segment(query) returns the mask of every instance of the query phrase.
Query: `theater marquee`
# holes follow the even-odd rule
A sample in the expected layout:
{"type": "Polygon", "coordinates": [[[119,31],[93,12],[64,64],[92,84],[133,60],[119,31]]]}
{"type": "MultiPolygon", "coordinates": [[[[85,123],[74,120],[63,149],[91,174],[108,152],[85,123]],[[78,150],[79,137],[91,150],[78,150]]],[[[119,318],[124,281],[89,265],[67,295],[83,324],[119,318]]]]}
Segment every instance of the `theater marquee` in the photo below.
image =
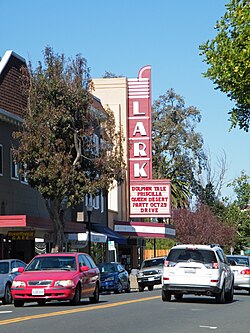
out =
{"type": "Polygon", "coordinates": [[[157,180],[152,179],[152,126],[151,103],[151,66],[146,66],[140,69],[137,79],[128,79],[128,126],[129,148],[130,199],[130,218],[160,217],[165,218],[171,217],[170,184],[169,180],[157,180]]]}
{"type": "Polygon", "coordinates": [[[143,182],[133,182],[130,186],[130,216],[135,218],[146,217],[159,217],[166,218],[171,217],[171,204],[170,181],[168,180],[150,180],[143,182]]]}

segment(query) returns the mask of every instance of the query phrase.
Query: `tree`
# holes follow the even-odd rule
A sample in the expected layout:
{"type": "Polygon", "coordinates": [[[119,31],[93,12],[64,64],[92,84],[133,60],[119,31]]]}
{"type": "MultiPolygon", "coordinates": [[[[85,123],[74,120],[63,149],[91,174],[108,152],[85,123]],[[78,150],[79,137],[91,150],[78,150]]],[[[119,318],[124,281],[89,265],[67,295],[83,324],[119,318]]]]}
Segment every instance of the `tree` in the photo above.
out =
{"type": "Polygon", "coordinates": [[[234,244],[235,237],[236,235],[236,231],[234,227],[221,222],[218,218],[214,215],[209,207],[205,205],[200,205],[197,210],[193,212],[188,209],[178,209],[174,211],[174,219],[176,231],[176,240],[181,243],[200,244],[208,244],[217,243],[222,246],[226,246],[228,247],[234,244]]]}
{"type": "Polygon", "coordinates": [[[41,61],[34,71],[31,64],[23,72],[23,79],[24,91],[28,99],[28,107],[25,111],[23,127],[13,135],[19,141],[20,145],[14,149],[15,157],[22,167],[20,171],[25,174],[29,184],[40,192],[45,200],[48,211],[54,227],[54,251],[62,250],[64,231],[64,211],[63,206],[66,201],[67,207],[74,207],[83,200],[85,193],[91,193],[95,196],[104,190],[106,193],[115,180],[121,181],[124,167],[123,154],[121,141],[123,138],[121,133],[116,130],[114,117],[110,111],[100,112],[92,107],[93,97],[89,92],[90,77],[87,62],[81,55],[77,55],[75,59],[66,59],[64,55],[55,54],[50,47],[46,47],[44,53],[44,67],[41,61]],[[92,139],[98,137],[98,141],[92,139]]]}
{"type": "Polygon", "coordinates": [[[227,11],[220,21],[216,24],[215,28],[219,34],[211,41],[208,41],[200,46],[201,54],[205,56],[205,62],[210,66],[204,76],[212,80],[222,92],[225,92],[230,99],[235,102],[235,107],[229,112],[232,128],[238,125],[241,130],[249,131],[250,113],[250,28],[250,4],[249,0],[232,0],[226,5],[227,11]]]}
{"type": "Polygon", "coordinates": [[[239,209],[243,209],[247,208],[250,204],[250,181],[249,183],[250,177],[244,172],[246,171],[242,171],[240,176],[235,179],[230,183],[226,186],[231,187],[233,187],[234,191],[236,195],[236,199],[235,204],[236,204],[241,208],[239,209]]]}
{"type": "Polygon", "coordinates": [[[186,106],[183,98],[171,89],[161,96],[153,103],[152,118],[153,158],[153,174],[154,178],[167,178],[171,179],[172,203],[174,207],[185,207],[189,205],[189,201],[197,184],[196,174],[201,172],[205,159],[205,155],[203,149],[203,140],[201,135],[195,131],[196,124],[200,122],[201,118],[199,110],[192,106],[186,106]]]}

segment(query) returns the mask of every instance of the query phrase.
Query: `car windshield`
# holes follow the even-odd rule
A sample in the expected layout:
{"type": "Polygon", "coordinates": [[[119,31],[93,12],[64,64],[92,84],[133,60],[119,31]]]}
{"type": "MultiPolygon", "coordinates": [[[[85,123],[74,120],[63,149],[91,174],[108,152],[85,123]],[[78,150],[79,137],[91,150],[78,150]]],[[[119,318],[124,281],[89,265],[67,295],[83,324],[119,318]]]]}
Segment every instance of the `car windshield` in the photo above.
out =
{"type": "Polygon", "coordinates": [[[230,264],[233,265],[249,266],[249,258],[240,257],[234,256],[227,256],[227,258],[230,264]]]}
{"type": "Polygon", "coordinates": [[[8,274],[9,272],[9,263],[7,262],[0,262],[0,274],[8,274]]]}
{"type": "Polygon", "coordinates": [[[164,262],[164,259],[162,258],[154,258],[156,259],[147,260],[143,261],[141,268],[146,268],[156,266],[163,266],[164,262]]]}
{"type": "Polygon", "coordinates": [[[76,262],[75,257],[57,256],[47,256],[45,257],[40,257],[34,258],[32,262],[26,267],[25,271],[45,270],[59,269],[62,270],[76,270],[76,262]]]}
{"type": "Polygon", "coordinates": [[[116,264],[112,263],[105,263],[98,265],[98,267],[100,271],[100,273],[114,273],[118,271],[117,266],[116,264]]]}
{"type": "Polygon", "coordinates": [[[214,251],[207,250],[201,249],[172,249],[169,254],[167,258],[167,260],[173,262],[194,261],[201,262],[205,264],[212,263],[217,263],[217,260],[214,251]]]}

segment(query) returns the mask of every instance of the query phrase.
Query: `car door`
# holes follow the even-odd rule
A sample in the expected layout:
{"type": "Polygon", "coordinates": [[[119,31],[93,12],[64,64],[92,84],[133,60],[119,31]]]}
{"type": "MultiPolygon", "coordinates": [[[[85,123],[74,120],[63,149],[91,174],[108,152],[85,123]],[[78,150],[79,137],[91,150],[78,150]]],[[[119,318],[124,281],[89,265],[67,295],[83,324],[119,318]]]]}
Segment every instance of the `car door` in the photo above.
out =
{"type": "MultiPolygon", "coordinates": [[[[87,297],[89,296],[91,292],[90,281],[90,276],[89,269],[88,271],[80,272],[81,287],[81,291],[82,297],[87,297]]],[[[82,254],[81,253],[78,257],[79,267],[80,268],[83,266],[89,266],[87,262],[86,257],[82,254]]]]}
{"type": "Polygon", "coordinates": [[[90,256],[86,254],[85,257],[87,264],[89,268],[89,272],[88,270],[89,276],[89,286],[91,295],[93,295],[95,291],[97,280],[99,278],[98,274],[98,270],[96,265],[95,264],[93,260],[90,256]]]}

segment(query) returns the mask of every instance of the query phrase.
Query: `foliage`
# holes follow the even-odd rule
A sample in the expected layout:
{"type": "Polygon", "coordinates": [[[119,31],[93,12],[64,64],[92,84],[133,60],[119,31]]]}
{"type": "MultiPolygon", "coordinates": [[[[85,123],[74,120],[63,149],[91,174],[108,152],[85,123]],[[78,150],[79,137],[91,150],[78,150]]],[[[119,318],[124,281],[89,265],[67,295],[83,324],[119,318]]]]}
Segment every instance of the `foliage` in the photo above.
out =
{"type": "Polygon", "coordinates": [[[233,187],[235,193],[237,198],[236,203],[241,209],[247,208],[250,204],[250,177],[244,172],[246,171],[242,171],[240,176],[233,180],[234,181],[230,183],[226,186],[231,187],[233,187]]]}
{"type": "MultiPolygon", "coordinates": [[[[169,249],[173,246],[174,246],[175,241],[171,239],[155,239],[156,248],[159,250],[160,249],[169,249]]],[[[154,241],[153,239],[150,239],[146,240],[146,249],[150,249],[150,250],[154,249],[154,241]]]]}
{"type": "Polygon", "coordinates": [[[82,201],[85,194],[90,193],[95,195],[102,191],[108,191],[114,180],[121,181],[124,167],[122,144],[122,133],[116,131],[114,118],[109,110],[105,111],[93,107],[93,97],[89,92],[90,75],[86,60],[78,54],[75,59],[66,59],[64,55],[55,54],[51,48],[47,46],[44,53],[44,67],[40,61],[35,70],[30,63],[28,69],[23,71],[23,82],[28,101],[28,107],[25,114],[23,128],[13,136],[20,141],[20,146],[13,150],[18,161],[22,166],[21,172],[25,173],[28,183],[40,192],[46,201],[47,208],[54,226],[54,245],[57,250],[62,248],[63,234],[63,205],[65,201],[68,207],[73,207],[82,201]],[[102,140],[94,140],[95,135],[102,140]]]}
{"type": "Polygon", "coordinates": [[[214,215],[212,211],[209,207],[205,205],[201,205],[194,213],[188,209],[178,209],[174,211],[174,219],[176,230],[176,240],[181,243],[202,244],[210,244],[214,243],[219,244],[222,246],[229,246],[234,244],[236,233],[235,227],[227,225],[223,223],[214,215]]]}
{"type": "Polygon", "coordinates": [[[203,140],[201,135],[195,131],[196,124],[200,122],[201,118],[199,110],[192,106],[186,106],[183,98],[171,89],[154,101],[152,114],[153,162],[153,174],[154,178],[163,179],[169,178],[171,181],[172,203],[173,207],[183,207],[188,206],[190,197],[191,198],[196,185],[196,174],[201,172],[205,157],[203,150],[203,140]]]}
{"type": "Polygon", "coordinates": [[[250,115],[250,30],[250,4],[249,0],[231,0],[227,6],[227,11],[220,21],[216,24],[215,28],[219,34],[211,41],[208,41],[200,46],[201,54],[205,56],[205,62],[210,66],[204,76],[212,80],[221,91],[226,93],[229,98],[236,103],[235,107],[229,113],[232,127],[238,126],[246,131],[249,129],[250,115]]]}
{"type": "Polygon", "coordinates": [[[118,75],[113,73],[109,71],[105,71],[104,76],[103,74],[103,78],[116,78],[125,77],[122,75],[118,75]]]}

